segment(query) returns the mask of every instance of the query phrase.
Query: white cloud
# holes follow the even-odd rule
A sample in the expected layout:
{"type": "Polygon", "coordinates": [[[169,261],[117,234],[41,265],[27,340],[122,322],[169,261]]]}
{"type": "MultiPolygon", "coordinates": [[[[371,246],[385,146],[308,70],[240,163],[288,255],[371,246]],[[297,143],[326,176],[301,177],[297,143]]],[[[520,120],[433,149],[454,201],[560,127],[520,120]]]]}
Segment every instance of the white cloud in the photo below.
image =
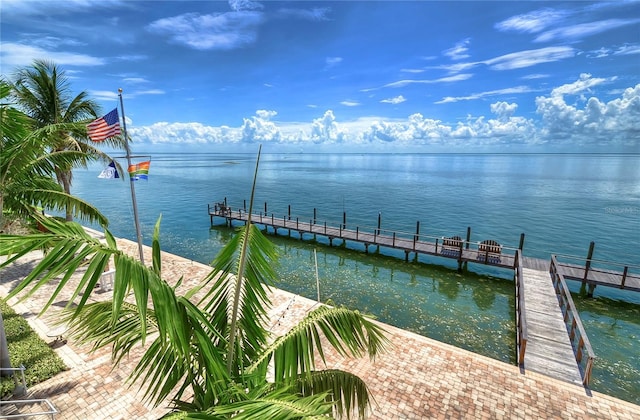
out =
{"type": "Polygon", "coordinates": [[[546,8],[524,14],[514,16],[496,24],[494,27],[500,31],[514,31],[524,33],[536,33],[563,20],[570,12],[563,10],[558,10],[549,8],[546,8]]]}
{"type": "Polygon", "coordinates": [[[260,3],[250,0],[229,0],[228,2],[232,10],[236,11],[251,10],[258,10],[264,8],[260,3]]]}
{"type": "Polygon", "coordinates": [[[469,70],[477,66],[483,62],[467,62],[465,63],[457,63],[432,67],[435,68],[445,70],[451,73],[457,73],[469,70]]]}
{"type": "Polygon", "coordinates": [[[640,19],[609,19],[600,21],[586,23],[554,29],[545,32],[536,37],[535,42],[550,42],[559,39],[568,40],[581,39],[590,36],[596,35],[609,30],[639,23],[640,19]]]}
{"type": "Polygon", "coordinates": [[[633,44],[629,45],[625,45],[617,49],[614,53],[614,55],[623,55],[640,54],[640,44],[633,44]]]}
{"type": "Polygon", "coordinates": [[[531,74],[529,75],[523,76],[522,79],[527,80],[532,80],[539,79],[548,78],[551,76],[548,74],[531,74]]]}
{"type": "MultiPolygon", "coordinates": [[[[18,16],[27,16],[38,15],[53,16],[61,14],[74,13],[86,10],[100,8],[116,8],[121,7],[126,4],[126,1],[120,0],[105,0],[101,1],[81,0],[67,0],[59,2],[48,0],[2,0],[2,11],[3,15],[18,16]]],[[[101,12],[97,9],[96,13],[101,12]]]]}
{"type": "Polygon", "coordinates": [[[149,126],[139,127],[132,126],[129,130],[133,138],[141,142],[153,144],[209,144],[214,143],[219,144],[224,142],[233,143],[240,142],[241,130],[237,128],[232,129],[226,126],[216,127],[212,127],[197,123],[178,123],[158,122],[149,126]]]}
{"type": "Polygon", "coordinates": [[[310,9],[303,9],[283,8],[278,10],[278,17],[286,18],[291,17],[307,20],[314,21],[325,21],[329,19],[328,15],[332,9],[328,8],[315,7],[310,9]]]}
{"type": "Polygon", "coordinates": [[[341,102],[339,102],[343,105],[348,107],[352,107],[359,106],[360,104],[360,103],[356,101],[346,100],[341,102]]]}
{"type": "Polygon", "coordinates": [[[0,52],[0,60],[2,63],[2,70],[3,74],[11,70],[16,67],[29,66],[37,59],[44,59],[55,62],[59,66],[101,66],[106,64],[105,59],[92,56],[61,51],[50,51],[38,47],[9,42],[3,43],[0,52]]]}
{"type": "Polygon", "coordinates": [[[453,60],[461,60],[469,57],[471,55],[467,54],[468,49],[468,45],[470,44],[470,38],[467,38],[461,41],[460,41],[453,47],[442,52],[446,56],[447,56],[453,60]]]}
{"type": "Polygon", "coordinates": [[[422,73],[426,70],[422,69],[411,69],[405,68],[400,70],[401,72],[410,73],[419,74],[417,73],[422,73]]]}
{"type": "Polygon", "coordinates": [[[613,77],[608,79],[602,78],[593,78],[589,73],[582,73],[577,81],[572,83],[563,85],[552,90],[551,92],[551,96],[576,95],[595,86],[599,85],[608,81],[612,81],[617,78],[613,77]]]}
{"type": "Polygon", "coordinates": [[[467,80],[473,76],[472,74],[456,74],[458,75],[449,76],[436,79],[429,79],[421,80],[407,79],[394,82],[384,85],[383,88],[393,87],[394,88],[404,87],[408,85],[415,84],[429,84],[444,83],[448,83],[467,80]]]}
{"type": "MultiPolygon", "coordinates": [[[[637,127],[640,127],[640,84],[623,90],[619,98],[606,102],[596,97],[582,98],[583,93],[603,85],[612,79],[595,78],[583,73],[577,81],[551,89],[548,95],[538,97],[535,102],[537,114],[541,116],[539,120],[518,116],[519,103],[499,100],[489,105],[490,116],[469,116],[464,120],[451,123],[414,113],[403,119],[391,119],[375,116],[340,122],[332,110],[328,110],[321,116],[309,122],[273,122],[278,113],[273,110],[258,110],[251,118],[245,118],[239,127],[208,127],[198,123],[159,123],[146,127],[133,127],[131,131],[134,138],[144,143],[191,144],[230,144],[262,142],[284,147],[291,145],[298,147],[313,144],[317,146],[365,147],[369,150],[383,150],[392,144],[392,151],[404,147],[417,148],[424,147],[430,150],[467,150],[471,147],[480,150],[500,150],[515,145],[551,144],[575,147],[605,145],[610,152],[619,146],[640,147],[640,138],[637,127]],[[565,95],[578,96],[579,105],[566,103],[565,95]]],[[[517,87],[502,92],[516,92],[527,88],[517,87]]]]}
{"type": "Polygon", "coordinates": [[[118,93],[115,91],[105,91],[89,90],[88,93],[93,97],[98,100],[105,101],[112,101],[118,99],[118,93]]]}
{"type": "Polygon", "coordinates": [[[277,111],[263,110],[256,111],[256,115],[248,119],[247,118],[243,119],[242,134],[242,141],[249,142],[277,142],[281,140],[281,134],[279,129],[276,124],[269,120],[277,115],[277,111]]]}
{"type": "Polygon", "coordinates": [[[325,69],[333,67],[337,65],[343,61],[343,58],[341,57],[327,57],[325,60],[325,69]]]}
{"type": "Polygon", "coordinates": [[[383,103],[398,104],[406,101],[406,98],[405,98],[401,95],[395,97],[381,100],[380,102],[383,103]]]}
{"type": "Polygon", "coordinates": [[[596,97],[581,98],[582,107],[578,104],[568,104],[565,100],[565,95],[575,95],[607,81],[603,79],[592,78],[588,75],[583,74],[578,81],[571,84],[564,85],[552,90],[551,95],[536,98],[537,113],[541,115],[543,127],[541,131],[542,135],[556,142],[560,141],[581,145],[619,145],[623,144],[640,146],[640,136],[638,136],[638,127],[640,127],[640,83],[634,87],[625,89],[621,97],[605,103],[596,97]]]}
{"type": "Polygon", "coordinates": [[[467,96],[453,97],[446,97],[439,101],[435,102],[436,104],[451,103],[461,101],[474,100],[489,96],[505,95],[509,95],[532,92],[534,90],[527,86],[521,86],[481,92],[472,94],[467,96]]]}
{"type": "Polygon", "coordinates": [[[122,79],[124,80],[123,81],[127,83],[138,84],[142,84],[150,82],[146,79],[141,77],[126,77],[122,79]]]}
{"type": "Polygon", "coordinates": [[[208,14],[188,13],[172,17],[157,20],[146,26],[148,31],[168,36],[172,42],[185,45],[198,50],[229,50],[243,47],[255,42],[257,38],[257,29],[263,21],[263,13],[255,11],[235,11],[226,13],[208,14]]]}
{"type": "Polygon", "coordinates": [[[495,70],[508,70],[528,67],[543,63],[559,61],[566,58],[570,58],[575,55],[575,51],[572,47],[564,46],[558,46],[554,47],[549,47],[538,49],[521,51],[504,55],[484,61],[489,67],[495,70]]]}
{"type": "Polygon", "coordinates": [[[490,108],[492,113],[496,114],[501,122],[502,121],[507,120],[512,117],[518,106],[515,102],[510,104],[506,102],[496,102],[498,103],[491,104],[490,108]]]}
{"type": "Polygon", "coordinates": [[[339,128],[332,110],[327,110],[323,116],[312,121],[311,130],[310,140],[319,143],[329,142],[332,143],[344,141],[344,132],[339,128]]]}

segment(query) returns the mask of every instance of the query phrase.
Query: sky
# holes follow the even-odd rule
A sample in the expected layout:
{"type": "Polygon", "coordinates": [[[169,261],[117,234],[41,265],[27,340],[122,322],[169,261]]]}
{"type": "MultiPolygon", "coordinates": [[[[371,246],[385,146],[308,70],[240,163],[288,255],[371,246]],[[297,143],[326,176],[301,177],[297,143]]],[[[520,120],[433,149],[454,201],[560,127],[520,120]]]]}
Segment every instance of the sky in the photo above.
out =
{"type": "Polygon", "coordinates": [[[640,2],[534,1],[233,1],[2,0],[0,7],[1,30],[0,59],[2,77],[13,79],[16,69],[31,65],[36,58],[51,61],[67,74],[74,95],[84,91],[98,101],[104,114],[120,105],[118,91],[121,87],[127,128],[135,151],[254,152],[261,143],[265,152],[487,152],[551,152],[640,153],[640,2]]]}

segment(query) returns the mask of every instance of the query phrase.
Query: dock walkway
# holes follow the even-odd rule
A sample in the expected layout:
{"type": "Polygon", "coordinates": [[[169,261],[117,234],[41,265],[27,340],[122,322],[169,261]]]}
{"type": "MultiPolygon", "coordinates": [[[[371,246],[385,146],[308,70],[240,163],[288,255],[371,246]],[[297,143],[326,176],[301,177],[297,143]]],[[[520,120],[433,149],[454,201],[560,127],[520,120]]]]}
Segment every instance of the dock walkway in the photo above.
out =
{"type": "MultiPolygon", "coordinates": [[[[492,252],[491,246],[483,246],[483,242],[473,242],[469,240],[470,229],[467,230],[467,240],[456,237],[456,247],[450,246],[452,238],[437,237],[419,233],[419,228],[415,233],[399,232],[382,229],[378,219],[378,228],[360,229],[351,227],[347,228],[345,215],[343,224],[329,225],[326,221],[318,223],[315,217],[308,221],[302,221],[290,214],[277,217],[273,214],[253,213],[251,217],[252,222],[272,229],[277,235],[279,230],[287,230],[289,234],[293,231],[298,233],[302,240],[304,235],[320,235],[328,238],[330,246],[337,240],[363,244],[365,253],[368,253],[371,246],[382,247],[404,251],[406,262],[412,253],[416,256],[420,254],[446,258],[456,260],[459,268],[468,263],[480,264],[509,269],[515,269],[515,254],[517,249],[521,249],[525,234],[520,237],[520,248],[499,247],[499,253],[492,252]]],[[[589,256],[583,266],[564,261],[558,261],[557,269],[566,280],[582,281],[590,285],[588,294],[592,294],[597,285],[640,292],[640,266],[624,266],[621,271],[594,267],[595,262],[589,256]]],[[[235,221],[246,223],[248,219],[248,212],[243,208],[233,209],[225,204],[208,204],[208,210],[213,227],[215,217],[224,218],[229,225],[235,221]]],[[[550,264],[549,260],[523,256],[523,267],[542,271],[548,269],[550,264]]]]}
{"type": "Polygon", "coordinates": [[[567,331],[563,316],[550,275],[548,271],[540,271],[528,268],[524,268],[523,296],[525,301],[525,316],[527,325],[528,337],[523,368],[558,379],[582,385],[583,381],[567,331]]]}

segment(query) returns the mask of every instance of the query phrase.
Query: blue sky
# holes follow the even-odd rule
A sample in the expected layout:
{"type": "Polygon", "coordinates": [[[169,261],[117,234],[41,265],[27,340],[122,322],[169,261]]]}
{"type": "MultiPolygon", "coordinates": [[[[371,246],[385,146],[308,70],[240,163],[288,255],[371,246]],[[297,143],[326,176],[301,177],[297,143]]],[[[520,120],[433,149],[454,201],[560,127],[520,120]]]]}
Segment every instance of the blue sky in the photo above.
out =
{"type": "Polygon", "coordinates": [[[265,151],[344,152],[404,151],[427,152],[611,152],[640,153],[640,2],[432,1],[283,2],[217,1],[3,0],[1,4],[1,75],[10,78],[17,67],[28,66],[35,59],[50,59],[68,74],[75,94],[84,90],[100,102],[104,114],[118,105],[118,88],[122,88],[128,128],[136,150],[224,152],[256,151],[259,142],[265,151]]]}

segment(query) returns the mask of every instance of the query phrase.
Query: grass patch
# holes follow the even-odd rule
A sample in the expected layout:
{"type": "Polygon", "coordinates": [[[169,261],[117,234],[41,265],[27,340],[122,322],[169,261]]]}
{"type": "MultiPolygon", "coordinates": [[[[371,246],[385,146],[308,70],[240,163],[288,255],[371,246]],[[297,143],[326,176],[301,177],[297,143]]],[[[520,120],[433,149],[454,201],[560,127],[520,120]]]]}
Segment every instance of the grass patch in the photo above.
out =
{"type": "MultiPolygon", "coordinates": [[[[16,313],[5,301],[0,299],[0,310],[2,314],[11,364],[14,368],[24,364],[27,387],[40,383],[67,369],[66,365],[49,345],[39,337],[24,318],[16,313]]],[[[5,396],[12,393],[15,385],[12,377],[1,377],[0,382],[0,396],[5,396]]]]}

